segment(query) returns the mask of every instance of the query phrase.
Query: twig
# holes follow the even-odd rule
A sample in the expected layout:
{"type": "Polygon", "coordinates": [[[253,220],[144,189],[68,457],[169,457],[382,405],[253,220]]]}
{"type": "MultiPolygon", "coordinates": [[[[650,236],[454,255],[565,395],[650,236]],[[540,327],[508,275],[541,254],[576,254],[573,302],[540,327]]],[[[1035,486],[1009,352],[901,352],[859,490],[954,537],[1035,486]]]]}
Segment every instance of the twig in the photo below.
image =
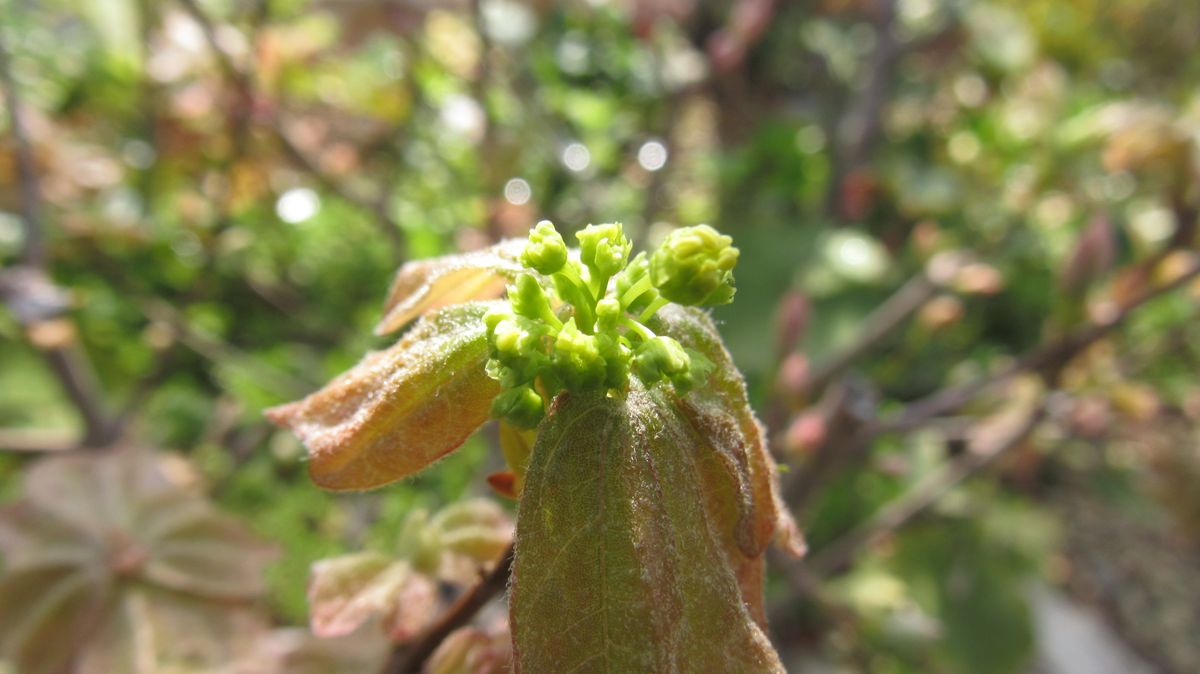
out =
{"type": "Polygon", "coordinates": [[[12,72],[5,30],[0,30],[0,84],[3,88],[5,103],[9,113],[11,135],[14,141],[17,167],[21,192],[22,219],[24,230],[24,245],[20,259],[23,264],[39,267],[45,262],[45,242],[41,224],[41,195],[34,157],[27,133],[23,109],[12,72]]]}
{"type": "MultiPolygon", "coordinates": [[[[372,199],[356,193],[328,174],[295,143],[285,129],[281,119],[276,114],[268,120],[267,129],[295,164],[313,177],[320,185],[351,205],[366,211],[373,216],[372,221],[388,241],[398,262],[406,257],[406,246],[400,226],[387,212],[386,198],[372,199]]],[[[181,5],[199,26],[210,49],[216,58],[221,69],[239,91],[244,117],[243,121],[249,120],[250,114],[254,106],[253,77],[217,39],[216,26],[195,0],[179,0],[181,5]]]]}
{"type": "Polygon", "coordinates": [[[424,663],[449,634],[470,622],[480,609],[504,590],[507,584],[513,559],[514,548],[511,543],[499,562],[480,582],[462,596],[449,608],[438,622],[426,630],[412,642],[395,648],[382,674],[412,674],[420,671],[424,663]]]}
{"type": "Polygon", "coordinates": [[[1002,455],[1020,444],[1032,432],[1044,415],[1044,401],[1039,401],[1032,411],[1026,414],[1006,433],[984,446],[972,448],[937,473],[931,476],[882,508],[870,519],[844,536],[818,551],[806,564],[816,576],[826,576],[847,565],[860,550],[866,548],[901,528],[936,503],[957,485],[990,465],[1002,455]]]}
{"type": "Polygon", "coordinates": [[[934,296],[938,288],[923,272],[914,276],[865,319],[854,342],[834,356],[814,369],[805,384],[805,393],[815,393],[824,389],[830,381],[885,339],[934,296]]]}
{"type": "MultiPolygon", "coordinates": [[[[21,187],[22,215],[25,239],[20,257],[22,265],[8,273],[1,285],[5,301],[14,309],[14,313],[26,329],[49,319],[62,308],[46,302],[46,297],[61,293],[48,278],[41,192],[36,165],[24,120],[23,106],[11,69],[11,58],[4,33],[0,29],[0,82],[9,114],[11,131],[16,147],[16,158],[21,187]]],[[[103,398],[93,370],[85,354],[73,338],[73,329],[66,338],[49,345],[35,345],[83,420],[84,434],[80,444],[90,447],[103,446],[111,441],[111,423],[102,403],[103,398]]]]}
{"type": "Polygon", "coordinates": [[[895,29],[897,0],[878,0],[876,10],[877,14],[872,22],[876,44],[869,66],[868,81],[842,117],[842,121],[834,137],[842,142],[835,145],[834,175],[830,183],[825,208],[830,215],[845,217],[842,206],[841,191],[847,178],[866,164],[882,136],[885,107],[895,85],[904,48],[897,37],[895,29]]]}
{"type": "Polygon", "coordinates": [[[1088,347],[1117,329],[1135,312],[1147,303],[1186,285],[1200,276],[1200,264],[1196,264],[1169,282],[1146,292],[1123,307],[1111,317],[1080,329],[1055,342],[1029,352],[995,374],[958,386],[944,389],[907,405],[902,412],[892,418],[878,422],[874,429],[875,433],[905,432],[921,426],[932,418],[956,411],[989,389],[1006,382],[1025,371],[1046,374],[1059,369],[1088,347]]]}

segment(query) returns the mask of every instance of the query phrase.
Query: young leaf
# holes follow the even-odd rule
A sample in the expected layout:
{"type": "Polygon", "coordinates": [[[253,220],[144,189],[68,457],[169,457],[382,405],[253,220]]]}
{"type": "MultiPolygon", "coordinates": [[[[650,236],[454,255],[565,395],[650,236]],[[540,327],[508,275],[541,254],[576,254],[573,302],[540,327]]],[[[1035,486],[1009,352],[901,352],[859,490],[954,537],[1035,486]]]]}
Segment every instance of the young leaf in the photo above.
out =
{"type": "Polygon", "coordinates": [[[423,671],[427,674],[506,674],[512,670],[512,645],[511,636],[506,626],[492,630],[486,630],[472,626],[467,626],[454,631],[442,642],[428,660],[423,671]]]}
{"type": "Polygon", "coordinates": [[[265,415],[272,421],[295,432],[310,450],[310,475],[316,484],[331,490],[373,489],[417,472],[456,448],[488,418],[492,400],[500,391],[499,385],[483,371],[489,353],[482,316],[494,302],[472,302],[443,308],[425,317],[393,347],[371,354],[322,389],[299,401],[266,410],[265,415]]]}
{"type": "Polygon", "coordinates": [[[625,399],[598,394],[561,394],[539,432],[530,462],[520,509],[510,607],[517,672],[784,672],[767,638],[743,602],[742,593],[721,541],[724,537],[704,504],[700,462],[712,449],[676,409],[674,396],[662,391],[646,391],[634,383],[625,399]]]}
{"type": "Polygon", "coordinates": [[[708,496],[705,500],[722,536],[722,540],[752,613],[760,623],[766,623],[762,599],[763,553],[773,538],[777,538],[788,552],[797,556],[805,553],[804,541],[778,493],[775,463],[768,450],[764,432],[750,408],[744,382],[707,313],[699,309],[668,305],[658,314],[666,332],[686,347],[703,355],[713,366],[707,381],[678,402],[678,407],[689,424],[716,451],[701,459],[701,484],[708,496]]]}
{"type": "Polygon", "coordinates": [[[437,614],[440,604],[436,582],[427,576],[415,571],[407,561],[393,559],[377,553],[359,553],[321,561],[314,564],[308,590],[311,630],[319,637],[345,636],[352,633],[371,618],[381,618],[385,630],[393,640],[401,641],[410,638],[429,623],[437,614]]]}
{"type": "Polygon", "coordinates": [[[524,269],[517,261],[524,247],[524,240],[508,240],[485,249],[462,255],[450,255],[410,262],[402,266],[392,283],[384,309],[385,315],[374,331],[379,335],[391,333],[426,313],[443,307],[475,300],[495,299],[503,295],[506,281],[524,269]]]}

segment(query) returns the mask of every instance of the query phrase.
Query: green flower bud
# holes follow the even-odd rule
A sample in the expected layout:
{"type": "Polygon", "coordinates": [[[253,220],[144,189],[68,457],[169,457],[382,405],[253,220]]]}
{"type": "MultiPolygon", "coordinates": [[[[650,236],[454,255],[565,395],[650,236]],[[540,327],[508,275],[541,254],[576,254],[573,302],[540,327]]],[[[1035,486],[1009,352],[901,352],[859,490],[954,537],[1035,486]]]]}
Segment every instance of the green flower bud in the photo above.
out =
{"type": "Polygon", "coordinates": [[[598,350],[605,363],[605,374],[604,385],[611,389],[624,389],[628,382],[629,366],[631,359],[631,349],[618,338],[610,334],[597,334],[598,350]]]}
{"type": "Polygon", "coordinates": [[[664,379],[685,381],[690,367],[690,358],[682,346],[672,338],[664,336],[657,336],[640,344],[633,358],[634,368],[641,379],[648,384],[664,379]]]}
{"type": "MultiPolygon", "coordinates": [[[[632,248],[632,243],[625,237],[621,223],[608,223],[610,224],[590,225],[575,235],[580,243],[580,260],[594,276],[599,276],[607,279],[623,269],[625,265],[632,248]]],[[[603,294],[603,287],[598,293],[603,294]]]]}
{"type": "Polygon", "coordinates": [[[619,301],[614,298],[606,297],[597,304],[596,311],[596,331],[598,334],[604,332],[615,333],[618,325],[624,313],[622,309],[619,301]]]}
{"type": "Polygon", "coordinates": [[[548,275],[557,272],[568,262],[568,250],[563,239],[554,226],[549,220],[541,220],[530,232],[527,243],[521,255],[521,263],[543,274],[548,275]]]}
{"type": "Polygon", "coordinates": [[[484,315],[483,318],[489,340],[490,341],[494,335],[496,327],[502,322],[508,320],[515,320],[516,316],[509,305],[499,305],[491,307],[484,315]]]}
{"type": "Polygon", "coordinates": [[[491,409],[492,417],[504,419],[521,428],[535,428],[540,422],[544,415],[544,406],[543,399],[531,385],[526,385],[508,389],[494,399],[491,409]]]}
{"type": "Polygon", "coordinates": [[[521,274],[517,277],[515,285],[509,287],[509,300],[515,313],[526,318],[543,321],[556,329],[560,324],[551,307],[545,290],[537,280],[530,274],[521,274]]]}
{"type": "Polygon", "coordinates": [[[650,259],[650,272],[652,281],[664,298],[680,304],[695,306],[725,304],[731,302],[735,293],[732,271],[738,260],[739,250],[731,246],[732,238],[722,235],[706,224],[674,230],[650,259]]]}
{"type": "Polygon", "coordinates": [[[600,353],[600,346],[595,336],[585,334],[577,328],[573,317],[563,327],[554,343],[554,367],[567,388],[577,390],[595,387],[604,381],[607,370],[606,362],[600,353]]]}

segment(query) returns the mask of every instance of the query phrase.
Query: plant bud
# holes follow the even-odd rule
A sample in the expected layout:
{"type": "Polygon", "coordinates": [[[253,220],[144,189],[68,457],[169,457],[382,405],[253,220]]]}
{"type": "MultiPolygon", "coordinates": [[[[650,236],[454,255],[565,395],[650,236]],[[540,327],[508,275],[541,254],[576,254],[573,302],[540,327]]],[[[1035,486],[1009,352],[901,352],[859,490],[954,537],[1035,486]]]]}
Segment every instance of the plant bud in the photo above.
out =
{"type": "Polygon", "coordinates": [[[495,398],[491,407],[492,416],[508,420],[512,424],[521,428],[534,428],[539,424],[544,414],[544,407],[542,397],[530,385],[523,385],[505,391],[495,398]]]}
{"type": "Polygon", "coordinates": [[[679,229],[671,233],[650,259],[650,273],[653,282],[663,297],[679,304],[697,306],[726,304],[732,301],[734,294],[732,270],[737,263],[739,251],[731,245],[732,238],[722,235],[707,225],[679,229]]]}
{"type": "Polygon", "coordinates": [[[543,274],[549,275],[557,272],[567,263],[568,253],[564,240],[549,220],[542,220],[530,231],[528,242],[521,255],[521,260],[523,264],[543,274]]]}
{"type": "Polygon", "coordinates": [[[618,223],[607,223],[609,224],[591,225],[576,234],[580,244],[580,261],[595,275],[610,277],[624,268],[632,247],[631,243],[624,234],[622,225],[618,223]]]}

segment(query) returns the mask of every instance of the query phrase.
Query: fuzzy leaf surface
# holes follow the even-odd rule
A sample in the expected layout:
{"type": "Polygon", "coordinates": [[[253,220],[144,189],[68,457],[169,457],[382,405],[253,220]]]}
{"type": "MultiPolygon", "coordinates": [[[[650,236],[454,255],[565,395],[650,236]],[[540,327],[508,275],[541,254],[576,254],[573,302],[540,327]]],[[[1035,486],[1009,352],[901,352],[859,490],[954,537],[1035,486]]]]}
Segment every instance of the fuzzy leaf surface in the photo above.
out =
{"type": "Polygon", "coordinates": [[[415,319],[439,308],[475,300],[497,299],[503,295],[506,281],[523,270],[517,259],[525,245],[522,240],[509,240],[479,251],[413,261],[403,265],[394,278],[385,303],[385,315],[375,330],[376,334],[387,334],[400,329],[415,319]]]}
{"type": "Polygon", "coordinates": [[[722,543],[743,589],[744,598],[760,624],[765,624],[762,588],[766,547],[774,538],[792,555],[803,555],[805,547],[804,541],[778,493],[777,468],[766,443],[765,434],[750,406],[744,380],[707,313],[703,310],[671,304],[662,309],[659,315],[664,331],[688,348],[701,354],[714,365],[707,382],[678,401],[678,409],[698,436],[704,438],[713,451],[700,458],[702,488],[706,494],[705,502],[722,535],[722,543]]]}
{"type": "Polygon", "coordinates": [[[482,317],[491,303],[473,302],[443,308],[422,319],[391,348],[368,354],[362,361],[318,391],[301,400],[265,411],[271,421],[291,429],[309,447],[309,473],[316,484],[329,490],[360,490],[378,487],[416,473],[462,444],[489,417],[490,403],[501,389],[483,370],[489,353],[482,317]]]}
{"type": "Polygon", "coordinates": [[[377,553],[359,553],[321,561],[313,566],[308,592],[311,629],[319,638],[349,635],[373,617],[381,619],[385,630],[393,640],[402,641],[409,638],[427,625],[441,608],[436,581],[414,570],[407,561],[393,559],[377,553]]]}
{"type": "Polygon", "coordinates": [[[741,591],[702,487],[702,457],[712,451],[676,407],[674,395],[634,387],[624,399],[595,394],[560,395],[541,429],[531,457],[520,509],[510,610],[517,672],[783,672],[778,657],[743,601],[741,591]]]}

